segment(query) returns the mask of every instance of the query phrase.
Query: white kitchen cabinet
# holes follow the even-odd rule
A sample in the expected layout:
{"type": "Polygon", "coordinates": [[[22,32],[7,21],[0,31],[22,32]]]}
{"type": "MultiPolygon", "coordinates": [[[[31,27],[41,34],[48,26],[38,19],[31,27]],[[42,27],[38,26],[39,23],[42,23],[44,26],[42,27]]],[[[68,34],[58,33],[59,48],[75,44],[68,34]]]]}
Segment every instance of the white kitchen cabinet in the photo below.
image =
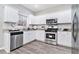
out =
{"type": "Polygon", "coordinates": [[[25,44],[32,41],[36,39],[37,40],[45,42],[45,31],[41,30],[34,30],[36,31],[32,30],[34,31],[24,31],[24,33],[23,37],[24,35],[23,40],[23,44],[25,44]]]}
{"type": "Polygon", "coordinates": [[[23,44],[25,44],[34,40],[35,40],[36,35],[34,34],[37,32],[33,31],[24,31],[23,40],[23,44]]]}
{"type": "Polygon", "coordinates": [[[58,44],[61,45],[71,47],[72,43],[71,44],[72,37],[71,36],[71,32],[59,31],[58,32],[58,44]]]}
{"type": "Polygon", "coordinates": [[[10,33],[6,31],[5,33],[4,31],[4,49],[6,52],[10,53],[10,33]]]}
{"type": "Polygon", "coordinates": [[[42,16],[41,16],[37,18],[39,19],[37,20],[41,20],[37,23],[42,24],[46,24],[46,17],[42,16]]]}
{"type": "Polygon", "coordinates": [[[31,15],[30,14],[28,18],[30,22],[30,24],[35,24],[36,22],[35,16],[31,15]]]}
{"type": "Polygon", "coordinates": [[[71,23],[72,22],[71,17],[71,9],[57,13],[58,24],[59,23],[71,23]]]}
{"type": "Polygon", "coordinates": [[[4,21],[7,22],[17,22],[19,17],[18,14],[18,10],[13,8],[9,6],[5,6],[4,9],[5,10],[4,13],[5,17],[4,21]]]}
{"type": "Polygon", "coordinates": [[[45,42],[45,31],[43,30],[37,30],[36,33],[36,38],[37,40],[45,42]]]}
{"type": "Polygon", "coordinates": [[[46,24],[46,18],[43,16],[37,16],[36,19],[36,23],[39,24],[46,24]]]}
{"type": "Polygon", "coordinates": [[[46,17],[42,16],[32,16],[31,19],[31,24],[46,24],[46,17]]]}

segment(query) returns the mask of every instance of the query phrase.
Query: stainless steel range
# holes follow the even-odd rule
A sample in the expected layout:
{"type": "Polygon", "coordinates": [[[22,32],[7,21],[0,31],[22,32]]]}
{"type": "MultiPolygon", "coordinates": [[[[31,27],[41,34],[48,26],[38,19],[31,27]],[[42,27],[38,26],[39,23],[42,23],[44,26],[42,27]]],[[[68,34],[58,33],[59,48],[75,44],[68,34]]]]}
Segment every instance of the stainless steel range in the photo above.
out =
{"type": "Polygon", "coordinates": [[[45,31],[46,33],[46,38],[45,42],[49,44],[53,44],[56,45],[57,43],[57,39],[58,35],[57,32],[58,28],[57,23],[57,19],[48,19],[46,20],[47,28],[45,31]]]}

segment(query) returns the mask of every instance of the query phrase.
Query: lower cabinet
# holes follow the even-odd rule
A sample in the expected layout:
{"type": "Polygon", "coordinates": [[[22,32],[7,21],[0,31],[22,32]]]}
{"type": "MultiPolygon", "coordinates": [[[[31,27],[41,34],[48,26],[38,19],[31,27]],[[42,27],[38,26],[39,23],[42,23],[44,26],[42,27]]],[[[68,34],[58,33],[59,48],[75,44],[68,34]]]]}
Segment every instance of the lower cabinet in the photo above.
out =
{"type": "Polygon", "coordinates": [[[8,53],[10,53],[10,33],[8,32],[4,32],[4,50],[8,53]]]}
{"type": "Polygon", "coordinates": [[[32,31],[24,31],[24,33],[23,37],[24,35],[23,40],[23,44],[25,44],[34,40],[44,41],[43,42],[45,41],[45,31],[41,30],[34,30],[32,31]]]}
{"type": "Polygon", "coordinates": [[[69,47],[71,47],[72,43],[71,40],[72,42],[72,37],[71,32],[69,32],[59,31],[58,34],[58,44],[61,45],[69,47]]]}
{"type": "Polygon", "coordinates": [[[39,30],[37,31],[36,32],[36,38],[37,40],[45,42],[45,31],[43,30],[39,30]]]}
{"type": "Polygon", "coordinates": [[[23,38],[23,44],[29,43],[30,42],[36,39],[34,38],[36,37],[35,34],[36,36],[35,31],[24,31],[23,38]]]}

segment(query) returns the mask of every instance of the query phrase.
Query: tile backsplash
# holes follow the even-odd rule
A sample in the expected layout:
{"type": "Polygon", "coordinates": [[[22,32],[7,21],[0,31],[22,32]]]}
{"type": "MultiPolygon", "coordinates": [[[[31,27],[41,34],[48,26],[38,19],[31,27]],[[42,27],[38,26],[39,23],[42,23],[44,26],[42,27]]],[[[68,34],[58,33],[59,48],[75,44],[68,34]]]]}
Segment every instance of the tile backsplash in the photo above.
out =
{"type": "Polygon", "coordinates": [[[64,30],[62,29],[67,29],[71,30],[72,28],[71,24],[66,24],[68,25],[58,25],[59,30],[62,31],[64,30]]]}

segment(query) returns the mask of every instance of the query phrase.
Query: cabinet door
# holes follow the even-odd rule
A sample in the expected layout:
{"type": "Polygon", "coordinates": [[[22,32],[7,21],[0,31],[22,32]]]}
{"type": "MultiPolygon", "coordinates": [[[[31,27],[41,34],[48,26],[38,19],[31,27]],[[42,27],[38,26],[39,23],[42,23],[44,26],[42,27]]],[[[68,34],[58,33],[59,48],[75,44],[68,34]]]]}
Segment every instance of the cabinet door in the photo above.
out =
{"type": "Polygon", "coordinates": [[[31,41],[36,39],[36,31],[29,31],[29,34],[28,34],[31,41]]]}
{"type": "Polygon", "coordinates": [[[15,9],[11,7],[7,6],[5,6],[5,20],[3,21],[13,22],[17,22],[18,20],[18,10],[15,9]]]}
{"type": "Polygon", "coordinates": [[[46,24],[46,17],[42,16],[36,16],[34,20],[33,20],[35,24],[46,24]]]}
{"type": "Polygon", "coordinates": [[[39,31],[41,30],[37,31],[36,32],[36,38],[37,40],[45,42],[45,31],[39,31]]]}
{"type": "Polygon", "coordinates": [[[71,17],[71,9],[69,10],[63,11],[58,13],[57,15],[58,21],[58,23],[71,23],[72,22],[71,17]]]}
{"type": "Polygon", "coordinates": [[[71,47],[71,32],[58,32],[58,44],[61,45],[71,47]]]}
{"type": "Polygon", "coordinates": [[[25,44],[32,41],[36,38],[35,33],[34,31],[25,31],[23,37],[23,44],[25,44]]]}
{"type": "Polygon", "coordinates": [[[24,31],[23,38],[23,44],[25,44],[29,42],[29,32],[24,31]]]}

